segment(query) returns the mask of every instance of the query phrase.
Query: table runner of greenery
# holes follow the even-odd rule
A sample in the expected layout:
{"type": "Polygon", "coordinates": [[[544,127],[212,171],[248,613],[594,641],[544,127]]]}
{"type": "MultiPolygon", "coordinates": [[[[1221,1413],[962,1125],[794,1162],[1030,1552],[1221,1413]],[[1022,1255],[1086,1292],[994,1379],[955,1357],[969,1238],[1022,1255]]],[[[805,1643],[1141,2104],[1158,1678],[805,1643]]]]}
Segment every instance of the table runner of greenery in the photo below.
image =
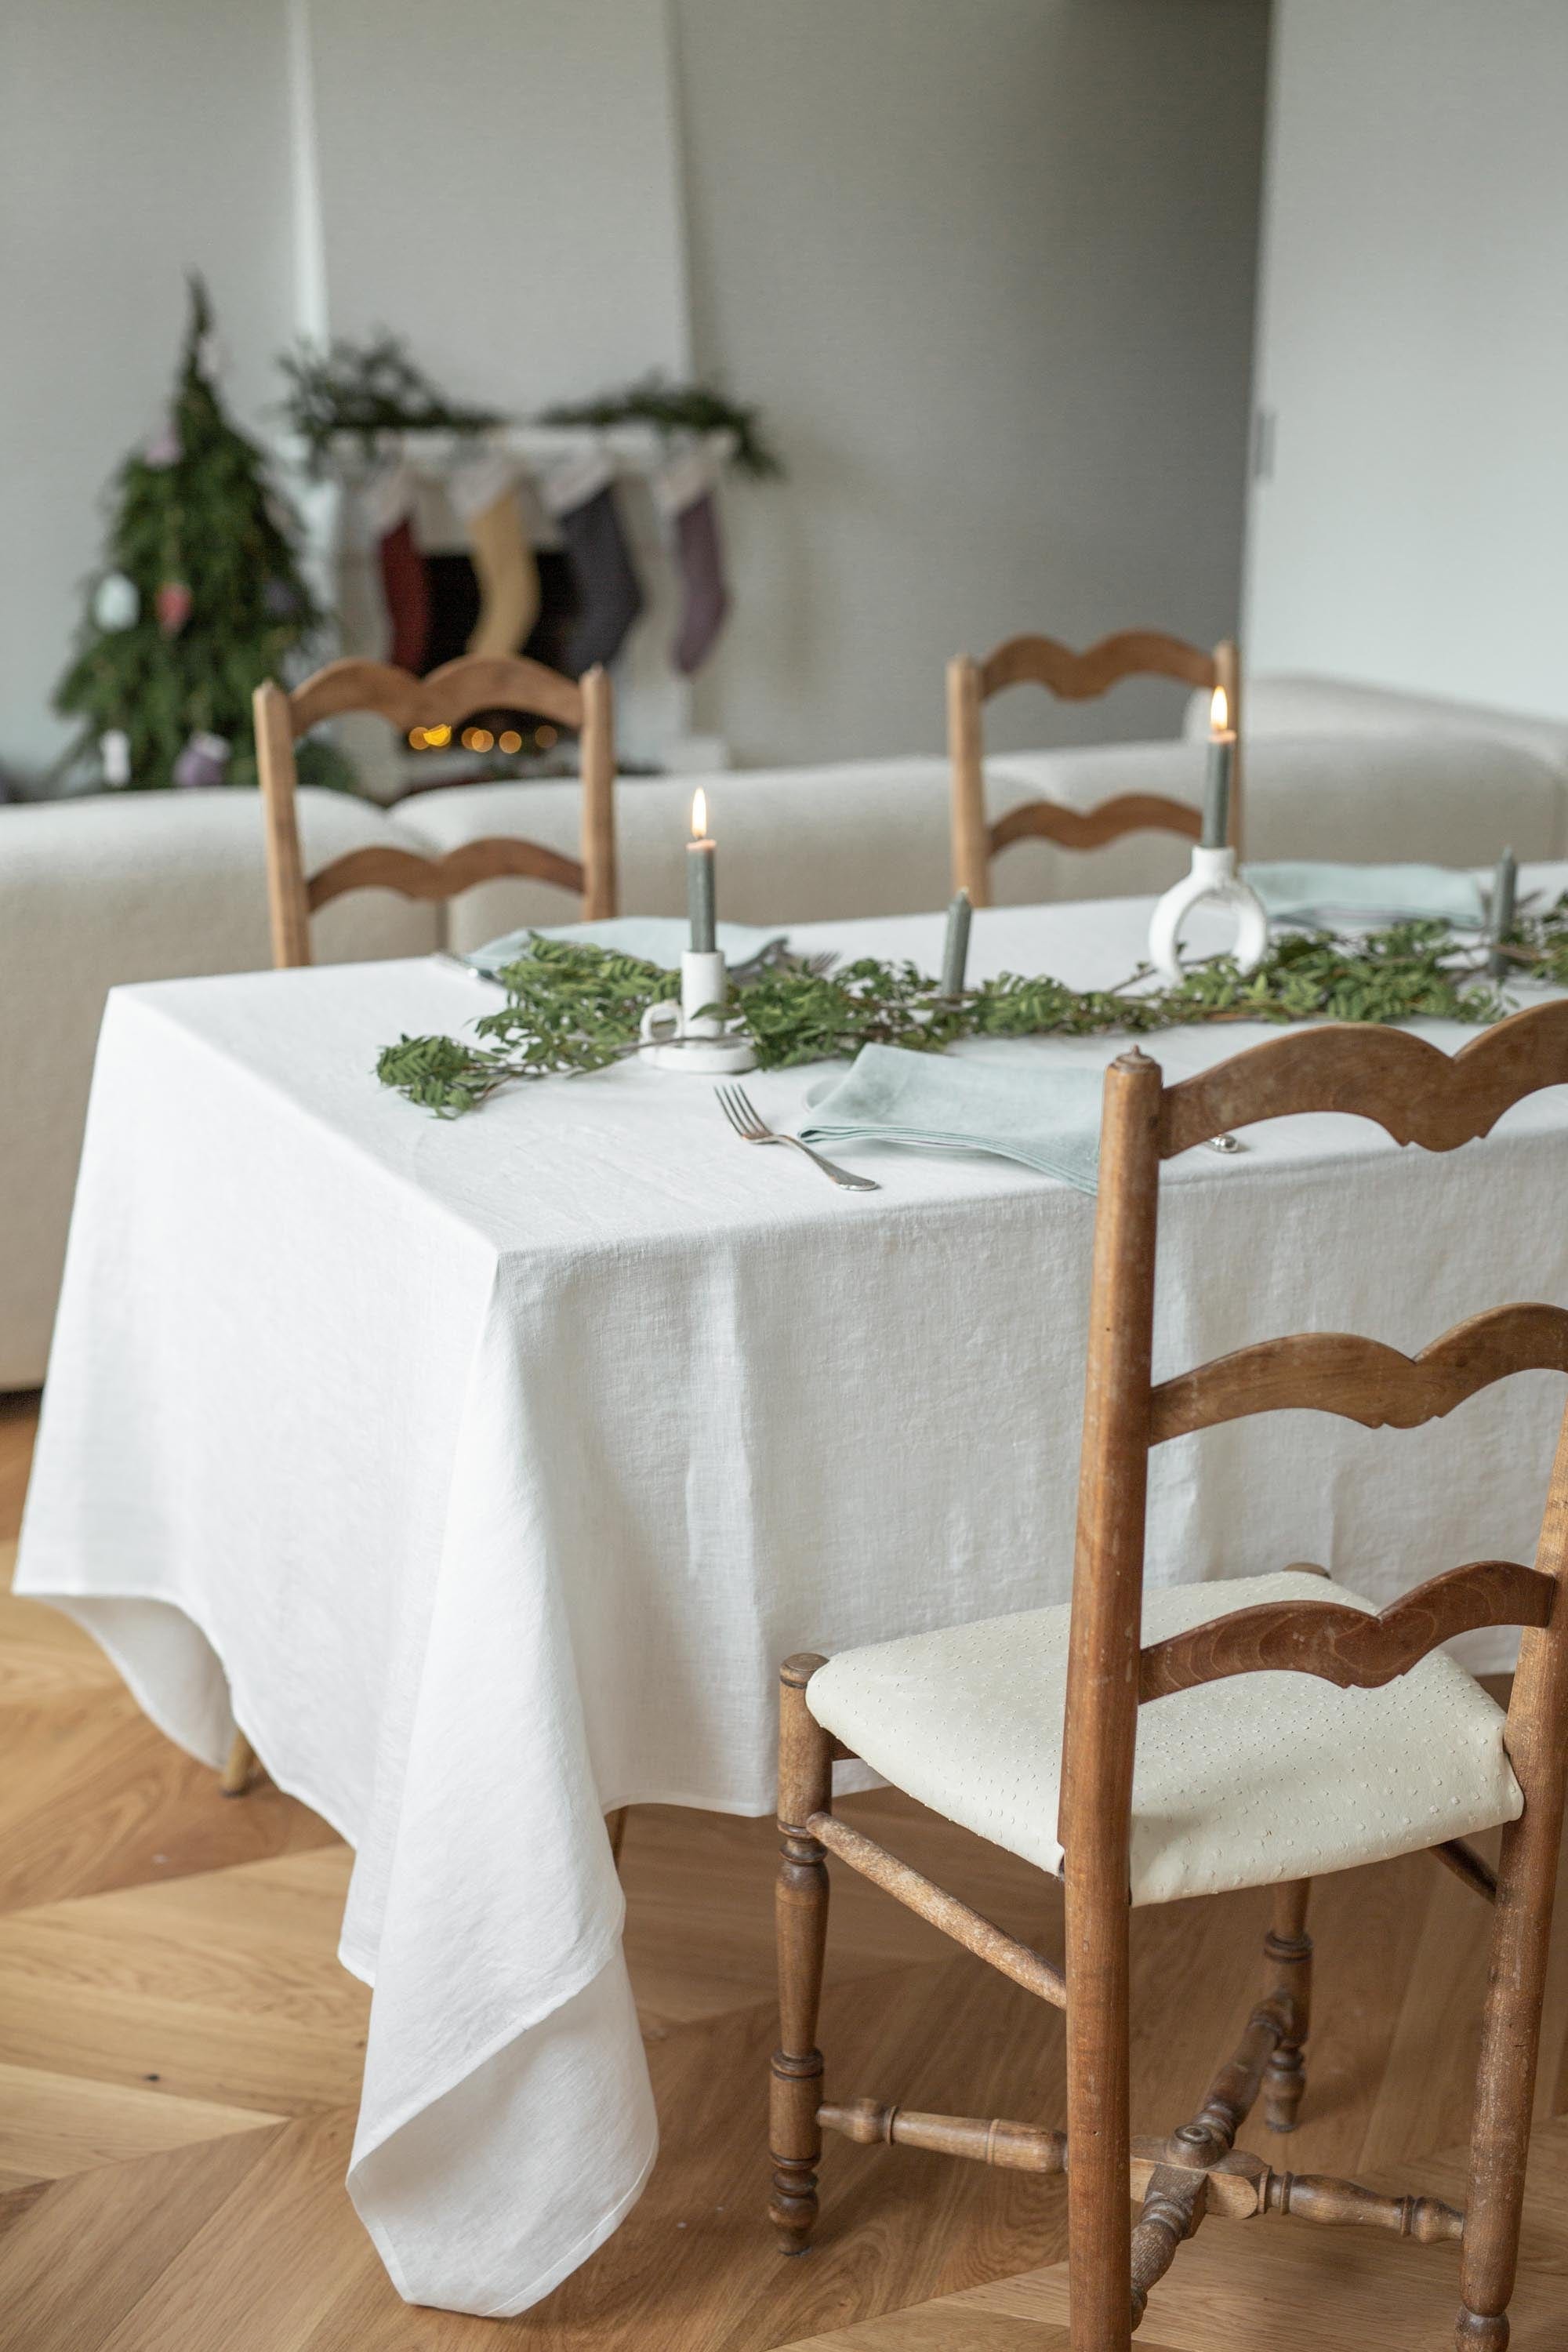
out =
{"type": "MultiPolygon", "coordinates": [[[[1145,1034],[1195,1023],[1252,1021],[1281,1024],[1315,1019],[1386,1024],[1424,1017],[1485,1025],[1516,1008],[1489,971],[1490,944],[1437,920],[1408,920],[1349,938],[1321,929],[1279,934],[1259,967],[1245,975],[1226,955],[1195,962],[1177,987],[1156,986],[1143,965],[1113,989],[1079,991],[1055,978],[1003,974],[949,1000],[938,982],[910,963],[860,957],[822,972],[788,960],[736,982],[727,1012],[732,1028],[748,1038],[763,1070],[854,1055],[869,1043],[938,1052],[963,1038],[1145,1034]]],[[[535,936],[530,951],[498,973],[508,1002],[471,1024],[479,1043],[447,1035],[405,1036],[378,1055],[377,1076],[418,1106],[447,1118],[472,1109],[510,1082],[597,1070],[637,1052],[643,1012],[671,995],[671,974],[658,966],[595,947],[535,936]]],[[[1568,891],[1546,911],[1517,919],[1503,950],[1509,965],[1537,979],[1568,986],[1568,891]]]]}

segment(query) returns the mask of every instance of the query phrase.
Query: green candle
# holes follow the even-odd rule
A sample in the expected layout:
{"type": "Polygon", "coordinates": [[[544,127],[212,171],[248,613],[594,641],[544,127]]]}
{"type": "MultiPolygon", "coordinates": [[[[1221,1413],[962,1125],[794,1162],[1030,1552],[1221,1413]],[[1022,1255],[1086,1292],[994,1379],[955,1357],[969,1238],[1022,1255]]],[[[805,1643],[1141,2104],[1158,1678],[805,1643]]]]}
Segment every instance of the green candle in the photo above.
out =
{"type": "Polygon", "coordinates": [[[1229,802],[1237,737],[1228,725],[1228,709],[1224,688],[1215,687],[1213,697],[1200,845],[1209,849],[1226,846],[1229,836],[1229,802]]]}
{"type": "Polygon", "coordinates": [[[966,890],[961,889],[951,902],[948,910],[941,991],[945,998],[957,999],[963,992],[972,911],[972,903],[966,890]]]}
{"type": "Polygon", "coordinates": [[[1517,891],[1517,859],[1510,845],[1504,851],[1497,867],[1491,896],[1490,916],[1491,947],[1489,967],[1492,978],[1501,978],[1507,973],[1510,960],[1504,950],[1504,944],[1514,925],[1517,891]]]}
{"type": "Polygon", "coordinates": [[[693,839],[688,844],[688,900],[690,929],[690,948],[693,952],[712,953],[716,947],[716,844],[707,836],[707,811],[705,792],[699,787],[692,797],[691,822],[693,839]]]}

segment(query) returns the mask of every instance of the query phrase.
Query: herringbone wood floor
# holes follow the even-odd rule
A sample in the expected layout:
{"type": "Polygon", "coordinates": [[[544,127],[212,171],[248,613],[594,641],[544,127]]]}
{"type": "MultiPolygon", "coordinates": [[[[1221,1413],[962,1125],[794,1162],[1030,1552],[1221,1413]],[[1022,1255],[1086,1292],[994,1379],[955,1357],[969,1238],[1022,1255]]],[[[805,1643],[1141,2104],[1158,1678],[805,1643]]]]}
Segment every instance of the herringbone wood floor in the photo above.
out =
{"type": "MultiPolygon", "coordinates": [[[[1046,2352],[1062,2338],[1063,2187],[908,2151],[829,2147],[821,2244],[805,2262],[781,2263],[762,2223],[763,2070],[771,2041],[771,1826],[650,1807],[633,1814],[625,1858],[631,1957],[665,2135],[650,2190],[612,2242],[541,2308],[510,2324],[407,2309],[394,2295],[343,2193],[368,1998],[333,1958],[350,1856],[319,1820],[268,1787],[234,1804],[147,1723],[89,1640],[50,1609],[3,1596],[0,1622],[0,2337],[9,2352],[443,2352],[513,2344],[539,2352],[754,2352],[808,2342],[831,2352],[1046,2352]]],[[[1314,1916],[1321,1963],[1307,2124],[1288,2149],[1290,2166],[1443,2189],[1446,2170],[1413,2161],[1464,2137],[1487,1914],[1457,1881],[1420,1857],[1323,1885],[1314,1916]]],[[[823,2040],[837,2095],[1056,2122],[1063,2114],[1060,2021],[843,1872],[837,1877],[823,2040]]],[[[1141,2344],[1325,2352],[1329,2345],[1444,2346],[1431,2314],[1452,2302],[1452,2255],[1274,2222],[1209,2226],[1153,2298],[1141,2344]]],[[[1188,2111],[1250,2005],[1265,1902],[1248,1895],[1138,1914],[1137,2129],[1162,2130],[1188,2111]]],[[[856,1811],[910,1858],[1048,1950],[1059,1931],[1054,1895],[1028,1871],[889,1795],[856,1800],[856,1811]]],[[[1568,2149],[1545,2135],[1519,2347],[1568,2344],[1568,2321],[1530,2316],[1568,2305],[1568,2149]]],[[[0,1543],[14,1535],[32,1435],[31,1407],[0,1403],[0,1543]]],[[[1568,1937],[1560,1937],[1541,2110],[1567,2106],[1568,1937]]]]}

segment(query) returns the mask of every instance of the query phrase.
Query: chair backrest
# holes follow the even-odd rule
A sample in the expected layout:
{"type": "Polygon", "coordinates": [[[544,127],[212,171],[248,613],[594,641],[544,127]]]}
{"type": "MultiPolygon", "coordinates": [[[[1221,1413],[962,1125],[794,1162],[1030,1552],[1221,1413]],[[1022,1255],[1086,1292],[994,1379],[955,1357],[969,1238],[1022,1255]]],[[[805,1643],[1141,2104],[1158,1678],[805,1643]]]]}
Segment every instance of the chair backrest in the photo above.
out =
{"type": "Polygon", "coordinates": [[[948,729],[952,782],[953,887],[966,890],[973,905],[990,904],[989,867],[993,856],[1026,836],[1044,837],[1071,849],[1089,850],[1136,831],[1164,830],[1195,842],[1201,830],[1199,809],[1163,795],[1139,793],[1116,796],[1083,813],[1045,800],[1023,803],[992,825],[986,816],[984,773],[983,704],[994,695],[1018,683],[1037,683],[1063,699],[1097,698],[1123,677],[1157,675],[1195,688],[1226,690],[1230,725],[1237,733],[1230,803],[1230,840],[1239,853],[1241,835],[1240,664],[1236,645],[1226,639],[1211,652],[1158,631],[1119,632],[1079,654],[1047,636],[1026,635],[1004,642],[982,661],[961,655],[948,667],[948,729]]]}
{"type": "Polygon", "coordinates": [[[1487,1625],[1528,1627],[1508,1719],[1508,1749],[1529,1804],[1531,1780],[1560,1745],[1568,1707],[1568,1602],[1558,1603],[1568,1564],[1568,1413],[1564,1417],[1535,1566],[1490,1559],[1448,1570],[1373,1617],[1331,1601],[1296,1601],[1245,1610],[1143,1648],[1141,1629],[1148,1451],[1163,1441],[1258,1412],[1318,1409],[1378,1426],[1413,1427],[1443,1414],[1491,1382],[1523,1370],[1568,1370],[1568,1308],[1531,1303],[1498,1307],[1451,1328],[1412,1359],[1372,1339],[1319,1331],[1265,1340],[1154,1385],[1151,1371],[1160,1161],[1248,1122],[1310,1111],[1338,1111],[1374,1119],[1398,1142],[1445,1151],[1486,1134],[1511,1103],[1542,1087],[1568,1082],[1568,1000],[1514,1013],[1451,1056],[1405,1031],[1345,1024],[1312,1026],[1273,1040],[1166,1087],[1157,1064],[1133,1050],[1110,1066],[1105,1090],[1064,1751],[1061,1837],[1069,1863],[1101,1898],[1125,1875],[1138,1706],[1227,1675],[1259,1670],[1307,1671],[1345,1686],[1379,1686],[1407,1671],[1441,1642],[1487,1625]]]}
{"type": "Polygon", "coordinates": [[[310,962],[310,915],[349,890],[379,886],[409,897],[442,899],[499,876],[527,876],[579,894],[584,920],[616,913],[614,785],[616,762],[611,687],[603,667],[591,667],[577,683],[527,658],[477,656],[452,660],[423,678],[380,662],[353,658],[331,663],[290,692],[270,680],[255,690],[254,709],[274,960],[280,969],[310,962]],[[581,858],[572,859],[539,844],[500,836],[476,840],[434,859],[387,844],[361,847],[308,876],[304,871],[297,818],[295,743],[309,729],[326,719],[353,711],[376,712],[402,730],[455,724],[477,710],[498,707],[531,709],[578,732],[582,782],[581,858]]]}

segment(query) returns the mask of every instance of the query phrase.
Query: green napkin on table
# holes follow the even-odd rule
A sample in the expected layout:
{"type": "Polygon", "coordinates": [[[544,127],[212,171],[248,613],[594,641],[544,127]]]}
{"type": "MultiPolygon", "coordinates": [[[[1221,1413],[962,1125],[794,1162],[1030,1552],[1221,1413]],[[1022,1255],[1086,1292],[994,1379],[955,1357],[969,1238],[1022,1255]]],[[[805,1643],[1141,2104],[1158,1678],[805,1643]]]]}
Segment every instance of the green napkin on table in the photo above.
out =
{"type": "Polygon", "coordinates": [[[982,1151],[1016,1160],[1093,1194],[1097,1182],[1103,1073],[1091,1069],[1055,1067],[1032,1056],[1008,1063],[984,1062],[872,1045],[864,1046],[847,1073],[812,1100],[802,1139],[825,1147],[867,1140],[982,1151]]]}
{"type": "Polygon", "coordinates": [[[1346,919],[1367,924],[1429,918],[1481,929],[1487,919],[1482,887],[1472,874],[1432,865],[1407,863],[1382,865],[1300,861],[1247,865],[1243,872],[1272,918],[1308,923],[1346,919]]]}
{"type": "MultiPolygon", "coordinates": [[[[681,954],[689,943],[689,928],[686,919],[631,916],[556,927],[532,925],[509,932],[472,951],[464,959],[478,971],[489,975],[525,954],[531,936],[601,947],[673,971],[679,969],[681,954]]],[[[720,921],[716,928],[717,944],[731,972],[741,971],[784,946],[787,935],[780,930],[720,921]]]]}

